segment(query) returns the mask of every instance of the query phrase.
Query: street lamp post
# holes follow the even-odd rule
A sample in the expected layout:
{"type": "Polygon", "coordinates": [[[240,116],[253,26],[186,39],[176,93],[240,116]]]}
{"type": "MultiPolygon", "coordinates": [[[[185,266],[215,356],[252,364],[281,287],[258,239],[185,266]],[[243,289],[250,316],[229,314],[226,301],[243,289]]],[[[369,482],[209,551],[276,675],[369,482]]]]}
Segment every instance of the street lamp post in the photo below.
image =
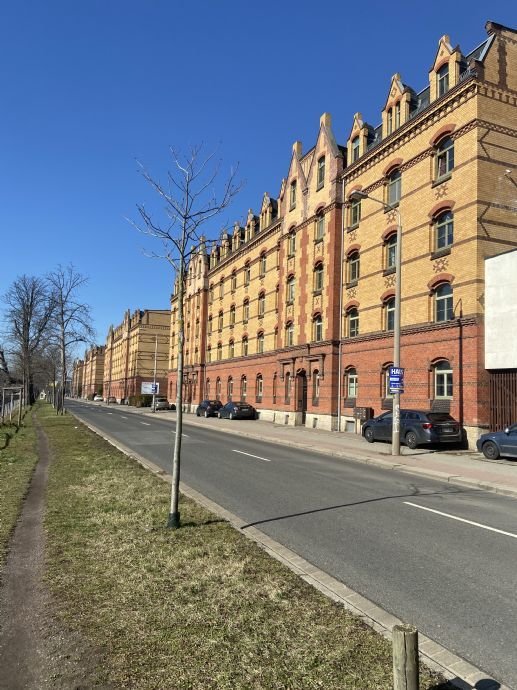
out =
{"type": "MultiPolygon", "coordinates": [[[[400,368],[400,344],[401,322],[401,255],[402,233],[401,215],[398,206],[393,206],[373,197],[362,191],[357,190],[350,193],[349,200],[356,200],[369,199],[381,205],[388,211],[394,211],[397,215],[396,251],[395,256],[395,295],[394,326],[393,367],[400,368]]],[[[392,456],[400,456],[400,389],[395,389],[394,393],[393,404],[392,445],[392,456]]]]}
{"type": "Polygon", "coordinates": [[[158,336],[156,333],[155,338],[155,344],[154,363],[153,386],[152,408],[152,412],[156,412],[156,402],[155,404],[156,396],[156,386],[157,364],[157,360],[158,340],[158,336]]]}

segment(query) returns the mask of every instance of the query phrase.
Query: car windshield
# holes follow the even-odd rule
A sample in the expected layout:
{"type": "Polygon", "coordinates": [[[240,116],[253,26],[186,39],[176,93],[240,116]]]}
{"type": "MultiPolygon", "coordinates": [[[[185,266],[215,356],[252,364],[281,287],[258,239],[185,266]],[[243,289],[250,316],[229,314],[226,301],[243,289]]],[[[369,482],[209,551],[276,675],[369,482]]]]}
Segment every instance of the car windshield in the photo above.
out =
{"type": "Polygon", "coordinates": [[[456,421],[450,414],[446,413],[436,413],[432,412],[427,414],[428,417],[430,421],[435,422],[454,422],[456,421]]]}

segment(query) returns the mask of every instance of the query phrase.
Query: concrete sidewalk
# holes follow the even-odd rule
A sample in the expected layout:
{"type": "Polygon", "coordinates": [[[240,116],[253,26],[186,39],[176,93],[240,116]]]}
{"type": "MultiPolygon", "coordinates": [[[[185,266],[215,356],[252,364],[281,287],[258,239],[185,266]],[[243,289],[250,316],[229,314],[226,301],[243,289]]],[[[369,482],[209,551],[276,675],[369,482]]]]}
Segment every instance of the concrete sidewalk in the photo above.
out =
{"type": "MultiPolygon", "coordinates": [[[[284,426],[261,420],[230,420],[214,418],[197,418],[194,414],[184,413],[184,424],[198,426],[236,435],[312,450],[333,456],[424,476],[451,483],[490,491],[511,496],[517,496],[517,461],[500,459],[496,461],[486,460],[482,454],[472,451],[438,451],[420,448],[414,451],[402,446],[400,457],[392,457],[390,443],[376,442],[370,445],[361,437],[355,434],[333,432],[303,427],[284,426]]],[[[124,407],[124,410],[172,421],[176,419],[176,411],[161,411],[154,413],[145,408],[124,407]]]]}

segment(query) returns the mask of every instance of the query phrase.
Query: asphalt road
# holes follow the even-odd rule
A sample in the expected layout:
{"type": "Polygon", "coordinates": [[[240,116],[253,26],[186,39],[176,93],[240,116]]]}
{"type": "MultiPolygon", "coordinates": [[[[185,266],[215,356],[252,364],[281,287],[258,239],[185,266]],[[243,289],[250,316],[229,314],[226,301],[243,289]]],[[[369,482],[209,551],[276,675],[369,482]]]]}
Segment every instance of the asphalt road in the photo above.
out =
{"type": "MultiPolygon", "coordinates": [[[[184,424],[181,480],[253,525],[396,616],[417,626],[420,631],[505,684],[517,688],[517,596],[517,500],[448,484],[331,457],[310,450],[306,451],[184,424]]],[[[117,406],[107,407],[69,401],[68,408],[135,451],[170,472],[173,422],[160,417],[142,416],[117,406]]],[[[221,425],[238,428],[239,421],[219,420],[221,425]]]]}

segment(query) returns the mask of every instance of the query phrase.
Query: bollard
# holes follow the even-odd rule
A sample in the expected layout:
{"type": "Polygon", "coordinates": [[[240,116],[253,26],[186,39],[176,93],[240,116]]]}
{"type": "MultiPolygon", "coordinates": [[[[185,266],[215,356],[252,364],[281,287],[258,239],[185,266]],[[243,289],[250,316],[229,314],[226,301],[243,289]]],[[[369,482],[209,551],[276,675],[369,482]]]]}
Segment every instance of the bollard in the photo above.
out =
{"type": "Polygon", "coordinates": [[[392,632],[393,652],[393,670],[394,690],[419,690],[419,669],[418,646],[418,631],[414,626],[408,625],[395,625],[392,632]]]}

